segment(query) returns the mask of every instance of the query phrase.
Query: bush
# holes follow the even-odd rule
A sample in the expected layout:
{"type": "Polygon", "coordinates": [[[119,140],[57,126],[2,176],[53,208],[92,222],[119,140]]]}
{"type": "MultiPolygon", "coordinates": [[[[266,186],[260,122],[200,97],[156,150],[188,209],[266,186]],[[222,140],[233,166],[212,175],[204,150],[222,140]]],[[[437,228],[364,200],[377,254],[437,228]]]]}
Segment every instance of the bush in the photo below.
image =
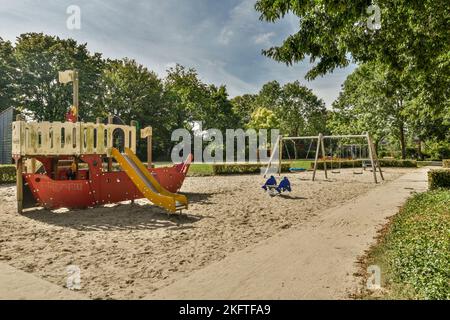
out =
{"type": "MultiPolygon", "coordinates": [[[[246,174],[259,173],[261,172],[261,168],[265,168],[266,164],[213,164],[213,172],[215,175],[238,174],[246,174]]],[[[282,163],[282,172],[288,172],[291,165],[290,163],[282,163]]]]}
{"type": "Polygon", "coordinates": [[[0,183],[11,183],[16,181],[16,167],[13,165],[0,165],[0,183]]]}
{"type": "MultiPolygon", "coordinates": [[[[409,160],[381,159],[379,160],[381,167],[406,167],[417,168],[417,160],[409,160]]],[[[354,160],[334,161],[326,160],[327,169],[330,169],[332,164],[334,169],[339,167],[344,168],[362,167],[362,160],[354,160]]],[[[319,161],[317,169],[321,170],[325,169],[323,165],[324,161],[319,161]]],[[[314,162],[311,163],[311,168],[314,168],[314,162]]]]}
{"type": "Polygon", "coordinates": [[[433,169],[435,170],[430,170],[428,173],[428,181],[429,187],[431,190],[441,188],[449,188],[450,190],[450,169],[433,169]]]}
{"type": "Polygon", "coordinates": [[[443,167],[446,168],[450,168],[450,159],[444,159],[443,162],[443,167]]]}
{"type": "Polygon", "coordinates": [[[384,159],[380,159],[380,165],[383,167],[402,167],[417,168],[417,161],[415,160],[406,160],[384,159]]]}
{"type": "Polygon", "coordinates": [[[450,288],[448,263],[450,256],[450,239],[448,235],[450,228],[450,192],[445,190],[436,190],[414,195],[393,219],[380,244],[373,248],[369,254],[370,263],[383,266],[383,271],[386,285],[390,291],[386,293],[393,299],[450,299],[450,288]]]}

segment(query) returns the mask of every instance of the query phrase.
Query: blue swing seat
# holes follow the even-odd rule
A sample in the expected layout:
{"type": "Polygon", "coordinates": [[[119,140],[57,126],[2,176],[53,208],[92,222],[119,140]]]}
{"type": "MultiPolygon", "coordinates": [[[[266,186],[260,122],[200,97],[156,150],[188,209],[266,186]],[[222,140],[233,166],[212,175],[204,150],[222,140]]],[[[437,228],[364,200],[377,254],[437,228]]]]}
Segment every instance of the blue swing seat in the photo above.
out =
{"type": "Polygon", "coordinates": [[[294,168],[289,168],[289,171],[294,173],[297,172],[304,172],[308,170],[305,168],[298,168],[292,167],[294,168]]]}

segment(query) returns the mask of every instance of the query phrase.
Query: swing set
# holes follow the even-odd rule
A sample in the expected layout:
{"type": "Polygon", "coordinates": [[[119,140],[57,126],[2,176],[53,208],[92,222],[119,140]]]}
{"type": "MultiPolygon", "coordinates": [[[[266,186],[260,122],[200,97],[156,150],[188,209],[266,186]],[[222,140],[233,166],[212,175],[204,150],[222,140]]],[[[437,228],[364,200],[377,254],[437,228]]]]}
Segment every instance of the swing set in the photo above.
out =
{"type": "MultiPolygon", "coordinates": [[[[326,135],[320,134],[317,136],[284,137],[280,135],[276,141],[264,175],[265,178],[272,165],[277,162],[278,175],[281,175],[281,166],[283,159],[283,144],[289,160],[292,160],[289,149],[286,145],[286,140],[294,144],[294,154],[296,160],[309,160],[314,162],[312,181],[315,181],[319,161],[323,161],[325,179],[328,179],[328,173],[327,162],[330,163],[332,175],[341,173],[342,161],[353,161],[353,174],[358,175],[362,175],[369,164],[372,168],[374,183],[378,183],[377,172],[382,180],[384,180],[383,173],[372,141],[369,133],[357,135],[326,135]],[[298,151],[296,141],[300,140],[310,140],[309,146],[306,152],[306,158],[297,159],[298,151]],[[338,142],[349,141],[360,141],[359,145],[355,143],[346,145],[338,142]],[[361,160],[362,165],[361,170],[357,170],[356,163],[361,160]],[[329,153],[326,152],[325,143],[329,141],[329,153]],[[314,160],[309,157],[312,152],[314,152],[314,160]],[[277,154],[279,159],[274,159],[277,154]],[[315,152],[313,147],[315,143],[315,152]]],[[[306,168],[291,167],[289,172],[304,172],[309,170],[306,168]]]]}

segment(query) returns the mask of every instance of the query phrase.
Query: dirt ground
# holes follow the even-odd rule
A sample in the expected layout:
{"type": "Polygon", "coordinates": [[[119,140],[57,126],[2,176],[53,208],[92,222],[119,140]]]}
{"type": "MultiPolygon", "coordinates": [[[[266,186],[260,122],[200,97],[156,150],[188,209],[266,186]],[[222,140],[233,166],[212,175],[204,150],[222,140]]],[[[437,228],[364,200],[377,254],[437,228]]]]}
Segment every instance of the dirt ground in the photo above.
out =
{"type": "MultiPolygon", "coordinates": [[[[319,216],[324,209],[336,207],[376,187],[371,172],[355,176],[350,168],[338,174],[331,174],[328,181],[323,181],[323,173],[319,172],[317,182],[309,181],[312,173],[287,174],[294,190],[289,194],[272,198],[261,189],[264,179],[258,175],[248,175],[216,177],[188,177],[181,191],[190,199],[190,208],[181,215],[167,214],[163,210],[150,205],[146,200],[140,200],[133,205],[128,203],[85,210],[31,210],[20,216],[15,211],[15,186],[0,186],[0,261],[62,286],[66,284],[66,266],[77,265],[81,270],[81,293],[95,299],[138,299],[214,262],[222,259],[231,253],[266,239],[283,230],[296,226],[313,217],[319,216]]],[[[409,169],[388,169],[385,169],[385,181],[392,181],[409,169]]]]}

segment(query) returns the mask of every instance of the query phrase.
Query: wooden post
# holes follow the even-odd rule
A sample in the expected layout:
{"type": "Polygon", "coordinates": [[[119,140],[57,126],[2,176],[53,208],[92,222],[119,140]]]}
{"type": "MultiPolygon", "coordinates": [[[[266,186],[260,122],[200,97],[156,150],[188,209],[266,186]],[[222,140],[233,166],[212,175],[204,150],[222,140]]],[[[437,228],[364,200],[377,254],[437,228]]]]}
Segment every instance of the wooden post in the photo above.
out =
{"type": "Polygon", "coordinates": [[[148,169],[151,169],[152,167],[152,135],[148,135],[150,136],[147,136],[147,165],[148,169]]]}
{"type": "Polygon", "coordinates": [[[282,170],[282,155],[283,139],[281,135],[280,135],[278,139],[279,140],[278,145],[279,164],[278,169],[278,175],[281,176],[282,170]]]}
{"type": "Polygon", "coordinates": [[[36,171],[36,160],[37,159],[33,158],[31,160],[31,167],[30,169],[32,174],[33,172],[33,175],[36,171]]]}
{"type": "Polygon", "coordinates": [[[17,202],[17,210],[19,214],[22,214],[23,210],[23,174],[22,176],[23,170],[23,159],[21,156],[20,158],[16,160],[16,182],[17,202]]]}
{"type": "MultiPolygon", "coordinates": [[[[321,133],[320,138],[320,143],[323,157],[325,158],[326,154],[325,153],[324,141],[324,137],[321,133]]],[[[324,170],[325,178],[328,179],[327,168],[326,159],[324,159],[324,170]]]]}
{"type": "Polygon", "coordinates": [[[313,174],[312,181],[315,181],[315,179],[318,163],[319,156],[321,145],[322,138],[322,134],[320,133],[317,139],[317,144],[315,157],[314,168],[313,174]]]}
{"type": "Polygon", "coordinates": [[[368,136],[369,142],[369,149],[373,150],[372,151],[372,153],[376,166],[377,167],[372,169],[375,170],[378,168],[380,175],[381,178],[384,182],[384,176],[381,168],[380,161],[379,161],[375,147],[371,138],[369,134],[368,136]]]}
{"type": "Polygon", "coordinates": [[[74,106],[76,111],[77,121],[78,123],[79,117],[79,85],[78,70],[74,69],[76,70],[73,70],[73,82],[72,80],[73,86],[73,106],[74,106]]]}
{"type": "MultiPolygon", "coordinates": [[[[112,158],[110,157],[108,157],[108,163],[107,170],[108,172],[112,172],[112,158]]],[[[112,115],[108,115],[108,124],[113,124],[113,117],[112,115]]],[[[111,146],[108,147],[113,147],[113,143],[115,142],[111,141],[111,146]]]]}
{"type": "Polygon", "coordinates": [[[374,180],[375,183],[377,183],[376,169],[376,165],[375,164],[373,152],[374,150],[372,149],[370,135],[369,137],[369,133],[366,133],[367,140],[369,147],[369,155],[371,163],[374,180]]]}

